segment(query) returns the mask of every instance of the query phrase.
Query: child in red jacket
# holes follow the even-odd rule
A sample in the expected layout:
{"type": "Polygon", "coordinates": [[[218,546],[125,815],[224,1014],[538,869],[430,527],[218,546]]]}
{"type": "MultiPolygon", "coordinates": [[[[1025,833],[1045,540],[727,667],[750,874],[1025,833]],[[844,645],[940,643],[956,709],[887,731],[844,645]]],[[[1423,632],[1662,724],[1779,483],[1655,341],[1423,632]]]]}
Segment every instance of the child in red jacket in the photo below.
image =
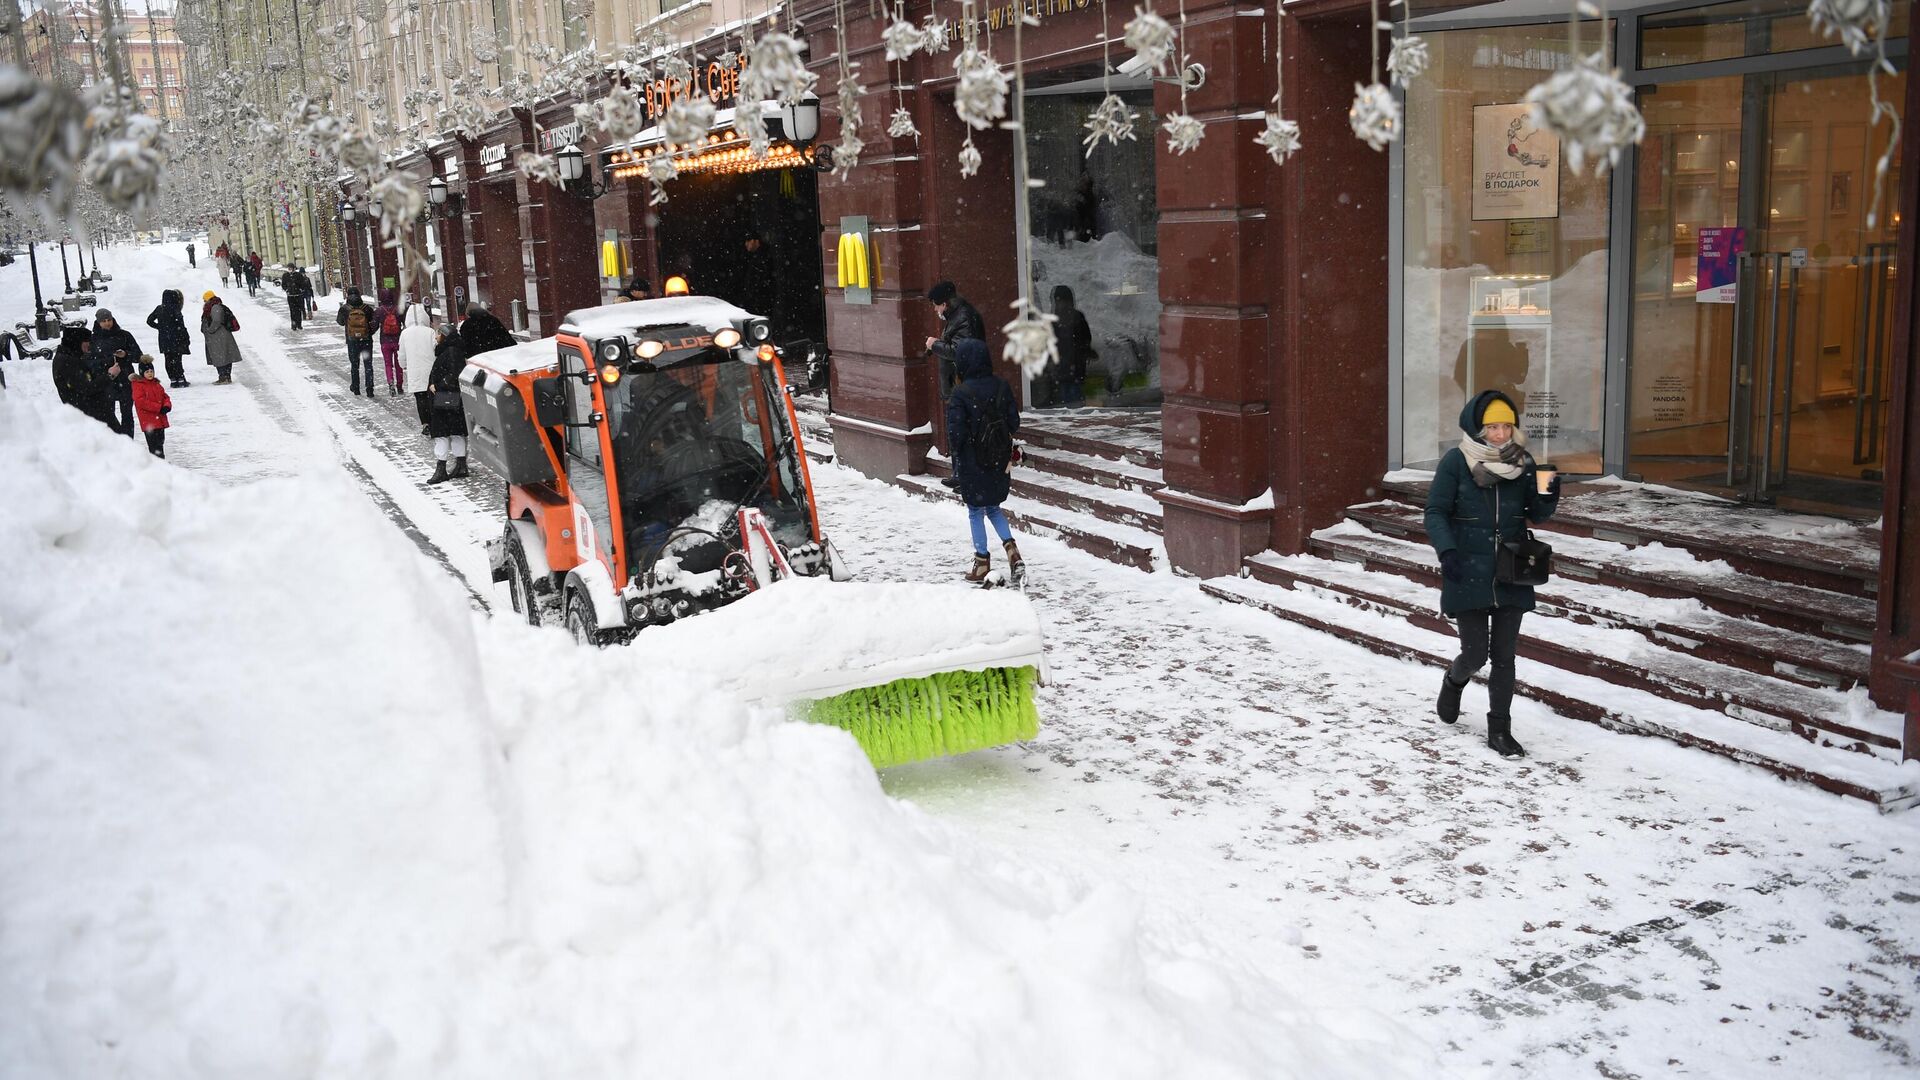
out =
{"type": "Polygon", "coordinates": [[[138,423],[146,438],[149,452],[155,456],[164,459],[164,439],[169,423],[168,417],[171,407],[171,401],[166,389],[155,375],[153,357],[143,354],[139,360],[138,374],[131,382],[133,402],[138,423]]]}

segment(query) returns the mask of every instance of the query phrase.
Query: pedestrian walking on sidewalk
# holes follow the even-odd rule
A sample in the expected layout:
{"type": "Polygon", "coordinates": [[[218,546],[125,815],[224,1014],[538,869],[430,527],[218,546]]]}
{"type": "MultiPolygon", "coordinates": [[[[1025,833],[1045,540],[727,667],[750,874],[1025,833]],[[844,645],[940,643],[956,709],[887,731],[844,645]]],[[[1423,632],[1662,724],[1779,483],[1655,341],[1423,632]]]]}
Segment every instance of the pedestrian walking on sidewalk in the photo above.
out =
{"type": "Polygon", "coordinates": [[[263,271],[263,260],[257,252],[251,252],[245,264],[246,279],[250,297],[256,295],[261,280],[263,271]]]}
{"type": "Polygon", "coordinates": [[[165,365],[170,388],[183,388],[191,385],[184,375],[183,356],[190,352],[190,338],[183,315],[184,298],[180,290],[168,289],[163,292],[160,304],[149,314],[145,324],[157,331],[159,349],[165,358],[165,365]]]}
{"type": "Polygon", "coordinates": [[[467,431],[458,379],[466,365],[467,351],[460,334],[449,332],[443,335],[436,348],[428,383],[431,408],[428,424],[437,467],[427,483],[434,484],[468,476],[466,436],[467,431]]]}
{"type": "Polygon", "coordinates": [[[415,303],[408,306],[404,327],[399,337],[397,362],[401,365],[405,391],[413,395],[423,436],[430,434],[433,407],[430,387],[437,337],[430,312],[425,303],[415,303]]]}
{"type": "Polygon", "coordinates": [[[1529,524],[1545,523],[1557,509],[1559,476],[1537,483],[1536,464],[1526,449],[1514,402],[1498,390],[1484,390],[1468,401],[1458,420],[1465,436],[1440,461],[1430,488],[1425,511],[1425,530],[1442,566],[1442,613],[1457,622],[1461,651],[1445,674],[1436,708],[1441,721],[1452,725],[1458,718],[1462,692],[1475,673],[1490,661],[1487,745],[1504,757],[1523,757],[1524,750],[1511,734],[1510,706],[1515,678],[1515,660],[1522,617],[1535,606],[1533,586],[1498,580],[1500,544],[1524,539],[1529,524]]]}
{"type": "Polygon", "coordinates": [[[92,332],[84,326],[65,326],[51,364],[51,372],[59,399],[86,415],[110,427],[114,425],[111,403],[112,372],[97,367],[91,354],[92,332]]]}
{"type": "Polygon", "coordinates": [[[222,287],[225,288],[231,286],[232,264],[231,254],[224,243],[215,253],[215,265],[222,287]]]}
{"type": "Polygon", "coordinates": [[[186,245],[186,252],[189,259],[190,268],[197,268],[196,253],[196,249],[194,244],[190,242],[186,245]]]}
{"type": "Polygon", "coordinates": [[[366,303],[357,288],[349,287],[346,292],[345,301],[337,311],[336,323],[344,328],[349,358],[350,380],[350,393],[360,394],[361,374],[364,368],[366,380],[366,396],[375,397],[372,369],[373,336],[375,324],[374,309],[366,303]]]}
{"type": "Polygon", "coordinates": [[[96,366],[107,366],[118,370],[112,379],[111,400],[117,416],[112,426],[116,432],[132,438],[136,428],[131,384],[137,362],[143,350],[131,333],[120,325],[110,309],[98,308],[93,328],[92,355],[96,366]]]}
{"type": "Polygon", "coordinates": [[[218,375],[215,385],[228,385],[232,383],[231,367],[242,359],[234,334],[240,327],[231,311],[214,291],[203,293],[203,310],[201,318],[201,330],[208,364],[215,367],[218,375]]]}
{"type": "Polygon", "coordinates": [[[383,361],[385,377],[390,396],[398,396],[404,381],[404,374],[399,368],[398,354],[399,340],[403,328],[400,311],[397,305],[395,289],[387,288],[379,292],[380,303],[375,311],[375,320],[379,330],[379,343],[383,361]]]}
{"type": "Polygon", "coordinates": [[[134,404],[140,428],[144,435],[149,452],[154,456],[165,459],[164,440],[170,424],[168,416],[171,410],[170,397],[155,375],[153,357],[142,355],[139,361],[139,374],[132,380],[134,404]]]}
{"type": "Polygon", "coordinates": [[[308,308],[312,287],[311,281],[301,267],[291,266],[282,275],[278,283],[285,294],[291,322],[291,329],[298,331],[302,330],[308,308]]]}
{"type": "Polygon", "coordinates": [[[1014,433],[1019,429],[1018,409],[1011,386],[993,373],[987,343],[977,338],[963,338],[955,343],[957,384],[947,402],[946,423],[956,488],[967,508],[975,558],[965,580],[978,584],[987,578],[991,569],[985,526],[991,523],[1003,547],[1013,584],[1019,585],[1024,575],[1024,564],[1001,506],[1009,495],[1014,433]]]}

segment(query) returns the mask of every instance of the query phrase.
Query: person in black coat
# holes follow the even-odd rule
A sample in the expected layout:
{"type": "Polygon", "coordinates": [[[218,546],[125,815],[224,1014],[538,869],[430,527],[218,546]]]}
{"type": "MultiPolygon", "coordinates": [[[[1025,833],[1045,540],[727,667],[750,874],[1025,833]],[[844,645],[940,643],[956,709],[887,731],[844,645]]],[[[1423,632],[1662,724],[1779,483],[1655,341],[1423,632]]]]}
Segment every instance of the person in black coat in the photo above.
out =
{"type": "Polygon", "coordinates": [[[59,399],[72,407],[110,427],[115,427],[111,404],[111,374],[96,368],[91,357],[92,332],[83,326],[68,326],[63,329],[60,342],[51,361],[51,372],[59,399]]]}
{"type": "Polygon", "coordinates": [[[933,304],[943,323],[941,335],[926,339],[926,348],[939,360],[941,371],[940,387],[943,400],[951,393],[957,376],[955,348],[960,340],[971,339],[985,341],[984,321],[975,307],[968,301],[958,295],[956,286],[950,281],[942,280],[928,290],[927,297],[933,304]]]}
{"type": "Polygon", "coordinates": [[[458,379],[465,367],[468,351],[460,334],[444,333],[437,345],[428,388],[432,408],[428,421],[428,434],[432,436],[436,464],[435,471],[427,483],[433,484],[468,476],[465,417],[463,405],[459,396],[458,379]]]}
{"type": "Polygon", "coordinates": [[[1442,613],[1458,622],[1461,651],[1445,675],[1436,708],[1441,720],[1449,725],[1457,720],[1462,692],[1476,671],[1491,659],[1487,743],[1504,757],[1523,757],[1524,749],[1512,738],[1510,712],[1519,629],[1524,614],[1535,606],[1533,586],[1497,581],[1499,544],[1522,539],[1529,524],[1544,523],[1556,511],[1560,482],[1556,474],[1543,485],[1538,483],[1536,463],[1527,451],[1513,400],[1498,390],[1483,390],[1466,404],[1459,421],[1465,437],[1441,459],[1429,491],[1423,524],[1442,566],[1442,613]]]}
{"type": "Polygon", "coordinates": [[[291,321],[291,328],[296,331],[301,331],[309,306],[309,297],[312,287],[310,281],[300,267],[290,267],[280,277],[279,284],[285,294],[291,321]]]}
{"type": "Polygon", "coordinates": [[[979,584],[991,570],[985,527],[990,522],[1002,543],[1015,583],[1023,573],[1024,565],[1001,505],[1009,496],[1012,437],[1019,427],[1019,414],[1012,387],[993,373],[987,345],[979,338],[962,338],[955,347],[958,382],[946,405],[946,424],[956,489],[967,506],[974,549],[974,563],[965,580],[979,584]]]}
{"type": "Polygon", "coordinates": [[[1071,287],[1059,285],[1053,288],[1051,296],[1052,310],[1056,317],[1053,332],[1060,359],[1047,371],[1050,398],[1048,405],[1078,405],[1084,400],[1084,383],[1089,362],[1096,356],[1089,324],[1084,313],[1079,311],[1071,287]]]}
{"type": "Polygon", "coordinates": [[[465,355],[470,356],[516,345],[518,342],[499,320],[480,304],[474,303],[468,305],[459,330],[459,337],[465,349],[465,355]]]}
{"type": "Polygon", "coordinates": [[[132,438],[137,428],[133,408],[131,380],[135,366],[143,351],[131,333],[120,325],[110,309],[97,309],[93,332],[91,358],[98,372],[117,367],[118,375],[111,377],[112,387],[111,402],[119,417],[111,423],[116,432],[132,438]]]}
{"type": "Polygon", "coordinates": [[[189,334],[183,315],[184,298],[180,290],[164,290],[160,303],[147,317],[146,324],[158,332],[158,347],[164,357],[170,388],[181,388],[191,385],[185,376],[182,357],[191,351],[189,334]]]}

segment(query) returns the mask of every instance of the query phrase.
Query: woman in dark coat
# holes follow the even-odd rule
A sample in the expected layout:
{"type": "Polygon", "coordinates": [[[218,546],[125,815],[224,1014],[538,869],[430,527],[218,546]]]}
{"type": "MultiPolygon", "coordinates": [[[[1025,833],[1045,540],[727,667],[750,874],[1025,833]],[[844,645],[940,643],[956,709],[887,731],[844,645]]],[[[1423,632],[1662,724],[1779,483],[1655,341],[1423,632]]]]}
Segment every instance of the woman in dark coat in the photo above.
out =
{"type": "Polygon", "coordinates": [[[459,330],[459,336],[465,349],[465,355],[470,356],[516,345],[517,341],[498,319],[483,307],[477,304],[470,304],[459,330]]]}
{"type": "Polygon", "coordinates": [[[1495,581],[1499,543],[1523,538],[1528,524],[1549,520],[1557,507],[1560,479],[1552,476],[1545,495],[1537,489],[1535,463],[1526,450],[1513,401],[1500,391],[1486,390],[1468,401],[1459,419],[1465,437],[1441,459],[1429,491],[1425,514],[1425,530],[1443,568],[1442,611],[1457,621],[1462,650],[1445,675],[1437,706],[1440,719],[1449,725],[1457,720],[1463,688],[1491,657],[1487,745],[1505,757],[1521,757],[1525,750],[1512,738],[1510,712],[1519,627],[1525,612],[1534,608],[1533,587],[1495,581]]]}
{"type": "Polygon", "coordinates": [[[432,436],[436,465],[434,473],[427,483],[434,484],[468,476],[465,412],[459,398],[458,379],[466,365],[467,351],[460,334],[445,333],[436,347],[428,391],[433,407],[428,419],[428,434],[432,436]],[[455,395],[450,400],[443,397],[448,393],[455,395]]]}
{"type": "Polygon", "coordinates": [[[1049,373],[1055,386],[1051,404],[1081,404],[1084,397],[1084,383],[1089,362],[1096,354],[1093,348],[1090,327],[1084,313],[1079,311],[1071,287],[1060,285],[1053,288],[1051,296],[1053,312],[1056,317],[1054,335],[1060,359],[1049,373]]]}
{"type": "Polygon", "coordinates": [[[191,351],[189,334],[184,320],[183,309],[184,299],[181,291],[169,289],[164,291],[159,305],[148,316],[146,324],[158,332],[158,347],[164,357],[170,388],[181,388],[191,385],[185,376],[182,357],[191,351]]]}
{"type": "Polygon", "coordinates": [[[982,442],[1011,448],[1011,437],[1019,428],[1018,408],[1010,386],[993,373],[986,343],[976,338],[963,338],[955,343],[956,386],[947,401],[946,420],[948,441],[957,489],[968,509],[970,530],[974,547],[974,564],[965,579],[976,584],[987,577],[991,567],[984,525],[991,523],[1003,545],[1011,573],[1017,584],[1024,564],[1001,506],[1010,492],[1010,462],[981,461],[982,442]],[[1005,440],[997,440],[994,426],[1004,426],[1005,440]]]}
{"type": "Polygon", "coordinates": [[[97,371],[104,371],[117,366],[119,374],[112,377],[111,402],[119,417],[111,422],[116,432],[132,438],[137,428],[133,407],[131,382],[133,373],[143,350],[131,333],[122,326],[110,310],[101,307],[97,310],[93,333],[91,358],[97,371]]]}

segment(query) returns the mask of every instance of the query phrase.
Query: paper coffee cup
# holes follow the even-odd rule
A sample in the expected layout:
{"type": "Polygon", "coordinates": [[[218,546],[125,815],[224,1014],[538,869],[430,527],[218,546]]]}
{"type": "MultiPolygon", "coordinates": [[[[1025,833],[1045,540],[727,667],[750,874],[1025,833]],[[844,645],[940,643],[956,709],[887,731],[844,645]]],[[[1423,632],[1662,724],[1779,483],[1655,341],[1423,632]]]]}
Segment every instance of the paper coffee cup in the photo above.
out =
{"type": "Polygon", "coordinates": [[[1549,493],[1550,486],[1557,473],[1557,466],[1551,463],[1538,463],[1536,467],[1536,476],[1537,492],[1543,495],[1549,493]]]}

